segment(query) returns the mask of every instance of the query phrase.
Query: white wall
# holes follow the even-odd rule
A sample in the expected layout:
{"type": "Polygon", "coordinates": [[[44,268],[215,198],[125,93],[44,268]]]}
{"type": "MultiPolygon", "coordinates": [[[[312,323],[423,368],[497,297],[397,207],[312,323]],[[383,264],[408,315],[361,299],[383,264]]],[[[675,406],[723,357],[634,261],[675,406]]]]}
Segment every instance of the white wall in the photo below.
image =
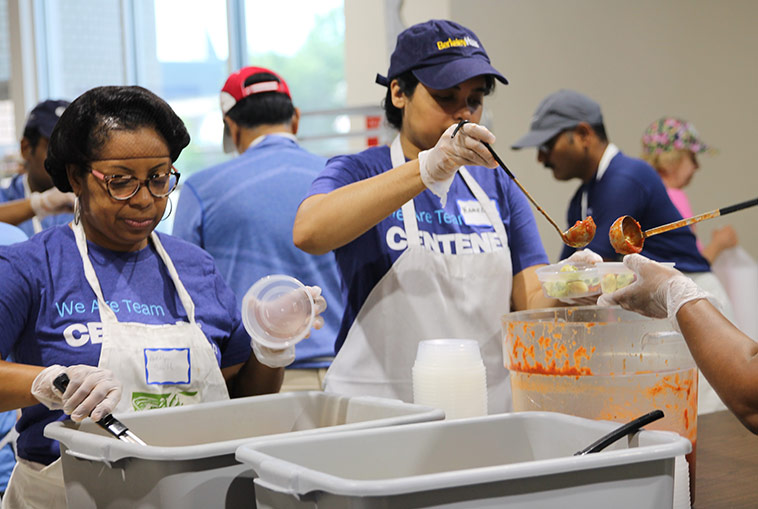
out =
{"type": "MultiPolygon", "coordinates": [[[[492,129],[498,137],[497,150],[522,183],[559,224],[564,225],[566,204],[579,182],[559,183],[536,162],[536,150],[511,151],[508,146],[528,129],[529,119],[541,98],[560,88],[575,88],[601,103],[610,139],[628,154],[638,156],[640,136],[648,123],[665,114],[681,116],[694,123],[705,141],[721,150],[717,155],[701,157],[701,168],[687,190],[696,214],[758,196],[758,169],[750,158],[756,137],[753,119],[758,115],[756,51],[758,47],[758,33],[753,27],[758,14],[758,2],[747,0],[635,0],[451,0],[432,2],[413,0],[402,3],[401,18],[408,25],[434,17],[448,17],[474,30],[483,42],[495,66],[509,78],[510,86],[500,86],[486,104],[492,115],[492,129]]],[[[378,32],[383,3],[346,0],[348,51],[359,55],[358,62],[347,54],[349,97],[381,100],[382,94],[373,83],[374,73],[387,69],[388,53],[381,54],[376,44],[385,32],[378,32]],[[363,20],[360,34],[350,32],[356,19],[363,20]],[[362,77],[350,72],[358,67],[365,71],[362,77]]],[[[758,237],[753,234],[752,224],[758,220],[758,207],[700,224],[698,234],[707,240],[713,227],[733,223],[743,245],[758,259],[758,237]]],[[[556,260],[561,246],[559,236],[542,217],[536,218],[550,259],[556,260]]]]}

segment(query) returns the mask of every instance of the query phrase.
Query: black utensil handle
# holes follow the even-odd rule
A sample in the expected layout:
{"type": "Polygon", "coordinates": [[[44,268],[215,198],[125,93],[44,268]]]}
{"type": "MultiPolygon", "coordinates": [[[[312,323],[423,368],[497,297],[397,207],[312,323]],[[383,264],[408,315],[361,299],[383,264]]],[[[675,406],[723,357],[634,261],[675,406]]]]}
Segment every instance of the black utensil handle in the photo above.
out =
{"type": "Polygon", "coordinates": [[[733,205],[722,208],[719,209],[719,215],[723,216],[724,215],[747,208],[758,205],[758,198],[753,199],[733,205]]]}
{"type": "Polygon", "coordinates": [[[487,148],[493,157],[496,161],[508,175],[510,177],[515,180],[515,177],[511,171],[507,167],[503,161],[502,161],[494,150],[488,142],[480,142],[487,148]]]}
{"type": "MultiPolygon", "coordinates": [[[[62,373],[53,380],[53,384],[55,388],[63,394],[66,390],[66,389],[69,384],[70,380],[66,373],[62,373]]],[[[110,413],[97,422],[100,425],[104,427],[111,425],[111,420],[114,419],[110,413]]]]}
{"type": "Polygon", "coordinates": [[[664,413],[660,410],[654,410],[618,428],[609,434],[601,438],[589,446],[575,453],[574,455],[584,455],[590,453],[598,452],[619,439],[625,436],[633,433],[639,430],[643,426],[664,417],[664,413]]]}
{"type": "Polygon", "coordinates": [[[65,392],[70,380],[66,373],[62,373],[56,377],[53,382],[54,387],[63,394],[65,392]]]}

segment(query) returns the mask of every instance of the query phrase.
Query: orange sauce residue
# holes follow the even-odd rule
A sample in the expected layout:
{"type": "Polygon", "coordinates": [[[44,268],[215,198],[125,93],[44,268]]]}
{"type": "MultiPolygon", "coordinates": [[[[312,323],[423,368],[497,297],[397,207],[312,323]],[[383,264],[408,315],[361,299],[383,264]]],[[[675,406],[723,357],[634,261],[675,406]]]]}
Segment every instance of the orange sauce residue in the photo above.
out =
{"type": "Polygon", "coordinates": [[[567,360],[562,367],[558,367],[554,359],[549,365],[545,366],[539,362],[537,362],[533,365],[529,365],[518,363],[512,365],[512,369],[524,373],[548,375],[561,376],[591,376],[592,372],[590,368],[586,367],[578,367],[570,366],[567,360]]]}
{"type": "Polygon", "coordinates": [[[693,380],[681,380],[678,373],[673,376],[669,375],[662,377],[661,381],[656,384],[652,387],[646,390],[647,394],[652,397],[657,396],[667,391],[675,393],[683,394],[687,397],[689,396],[692,386],[693,380]]]}

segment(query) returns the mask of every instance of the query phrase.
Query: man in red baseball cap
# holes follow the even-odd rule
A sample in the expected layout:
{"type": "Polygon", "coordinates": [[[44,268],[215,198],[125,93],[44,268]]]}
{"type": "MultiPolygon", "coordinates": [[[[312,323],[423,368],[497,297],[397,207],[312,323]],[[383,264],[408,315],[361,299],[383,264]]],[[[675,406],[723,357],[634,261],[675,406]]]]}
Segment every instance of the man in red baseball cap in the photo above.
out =
{"type": "Polygon", "coordinates": [[[326,324],[297,345],[297,355],[291,350],[264,352],[272,365],[281,366],[292,363],[285,372],[283,390],[320,390],[322,380],[334,354],[334,342],[342,313],[339,278],[333,252],[320,256],[310,255],[296,248],[292,240],[292,228],[297,208],[313,180],[324,167],[325,159],[300,148],[296,138],[300,117],[299,110],[294,106],[288,85],[278,73],[261,67],[244,67],[228,77],[221,91],[220,104],[224,119],[224,151],[239,153],[236,158],[195,174],[186,181],[180,196],[172,233],[202,247],[214,257],[221,273],[236,294],[239,306],[246,292],[258,279],[271,274],[289,274],[307,285],[320,286],[330,307],[321,315],[326,324]]]}

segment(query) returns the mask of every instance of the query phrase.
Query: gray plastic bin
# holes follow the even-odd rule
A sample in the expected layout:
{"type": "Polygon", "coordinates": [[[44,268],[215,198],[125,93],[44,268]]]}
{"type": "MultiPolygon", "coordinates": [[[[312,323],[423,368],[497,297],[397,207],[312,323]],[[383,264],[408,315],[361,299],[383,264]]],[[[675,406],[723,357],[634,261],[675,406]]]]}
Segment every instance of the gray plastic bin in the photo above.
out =
{"type": "Polygon", "coordinates": [[[354,431],[317,437],[283,438],[275,442],[246,444],[237,449],[237,459],[250,465],[259,477],[255,479],[257,508],[390,508],[397,509],[422,508],[507,507],[530,508],[672,508],[675,457],[690,452],[691,442],[672,432],[644,431],[615,443],[604,451],[583,456],[572,455],[620,424],[546,412],[524,412],[467,419],[422,423],[399,427],[354,431]]]}
{"type": "Polygon", "coordinates": [[[158,508],[169,509],[243,507],[254,505],[253,471],[235,459],[235,450],[242,444],[257,440],[268,440],[274,436],[306,436],[339,431],[443,419],[443,411],[393,400],[368,397],[347,397],[334,394],[315,391],[286,393],[115,415],[149,446],[143,446],[122,442],[109,435],[92,421],[77,424],[71,421],[52,423],[45,428],[45,436],[59,441],[68,507],[79,509],[158,508]]]}

